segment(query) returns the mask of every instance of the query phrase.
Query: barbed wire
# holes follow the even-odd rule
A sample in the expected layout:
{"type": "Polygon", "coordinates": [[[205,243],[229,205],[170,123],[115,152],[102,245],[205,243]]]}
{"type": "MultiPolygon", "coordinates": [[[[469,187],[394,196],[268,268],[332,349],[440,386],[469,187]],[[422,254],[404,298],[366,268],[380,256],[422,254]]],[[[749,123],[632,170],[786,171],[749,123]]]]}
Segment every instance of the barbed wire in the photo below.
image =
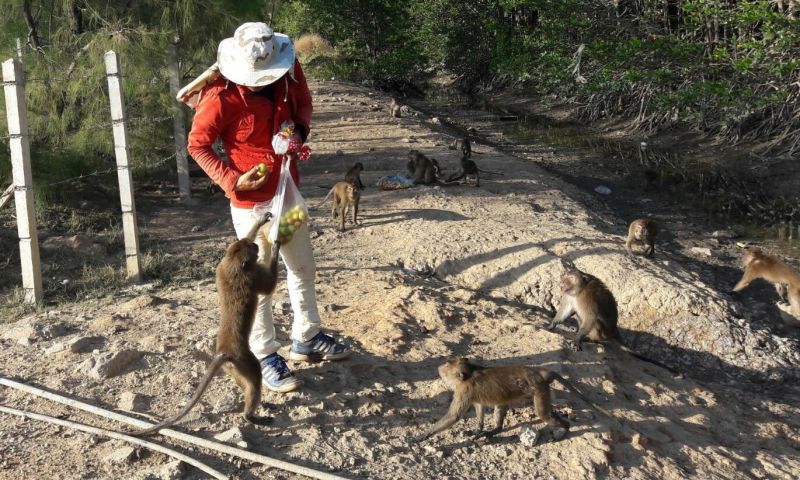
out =
{"type": "MultiPolygon", "coordinates": [[[[75,182],[87,178],[105,175],[120,171],[134,169],[149,169],[158,167],[177,157],[178,153],[177,151],[170,155],[148,163],[140,163],[124,166],[117,166],[103,170],[97,170],[93,172],[49,183],[44,184],[44,186],[49,187],[75,182]]],[[[15,187],[15,190],[19,189],[24,190],[27,188],[23,187],[15,187]]]]}

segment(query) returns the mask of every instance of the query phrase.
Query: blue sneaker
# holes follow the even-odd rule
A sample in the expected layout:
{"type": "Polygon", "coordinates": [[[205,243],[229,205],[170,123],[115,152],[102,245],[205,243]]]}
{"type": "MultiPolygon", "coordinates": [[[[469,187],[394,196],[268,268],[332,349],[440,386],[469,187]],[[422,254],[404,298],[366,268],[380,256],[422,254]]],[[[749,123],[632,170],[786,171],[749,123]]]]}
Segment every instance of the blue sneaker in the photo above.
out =
{"type": "Polygon", "coordinates": [[[289,369],[283,357],[277,353],[273,353],[260,361],[262,372],[262,384],[271,391],[284,393],[296,390],[302,385],[302,381],[296,378],[289,369]]]}
{"type": "Polygon", "coordinates": [[[304,342],[293,340],[289,358],[296,361],[340,360],[350,356],[351,351],[341,343],[335,341],[334,338],[321,332],[308,341],[304,342]]]}

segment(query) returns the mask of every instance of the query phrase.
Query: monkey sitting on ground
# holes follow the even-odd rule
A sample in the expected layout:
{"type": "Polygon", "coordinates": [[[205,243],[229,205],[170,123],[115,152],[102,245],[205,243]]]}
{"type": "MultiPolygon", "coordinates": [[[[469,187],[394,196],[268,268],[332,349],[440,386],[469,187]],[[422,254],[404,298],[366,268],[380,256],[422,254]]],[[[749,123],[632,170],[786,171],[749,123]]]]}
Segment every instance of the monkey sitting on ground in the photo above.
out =
{"type": "Polygon", "coordinates": [[[779,296],[779,304],[790,305],[792,314],[800,319],[800,271],[787,265],[776,257],[765,253],[757,248],[747,248],[742,259],[745,270],[741,279],[733,288],[733,292],[739,292],[748,286],[754,280],[760,278],[773,283],[779,296]]]}
{"type": "Polygon", "coordinates": [[[439,179],[441,172],[440,165],[436,159],[426,157],[425,155],[416,150],[410,150],[408,154],[409,160],[407,166],[408,171],[412,179],[415,184],[429,185],[450,186],[440,181],[439,179]]]}
{"type": "Polygon", "coordinates": [[[656,223],[649,219],[641,218],[633,221],[629,226],[628,234],[626,242],[626,249],[630,255],[633,255],[632,244],[634,241],[641,242],[645,244],[644,254],[650,257],[654,256],[654,244],[655,238],[658,232],[658,228],[656,223]]]}
{"type": "Polygon", "coordinates": [[[618,310],[616,301],[613,295],[603,282],[598,279],[575,268],[567,270],[563,275],[560,282],[560,287],[562,294],[560,305],[556,314],[547,328],[552,331],[556,325],[576,314],[579,322],[578,330],[573,345],[576,351],[582,350],[581,343],[586,340],[597,342],[615,341],[619,348],[638,359],[648,362],[663,368],[674,374],[675,370],[659,362],[644,356],[627,347],[623,342],[618,327],[618,310]]]}
{"type": "Polygon", "coordinates": [[[360,175],[364,168],[363,164],[360,162],[356,162],[347,172],[344,179],[345,182],[349,182],[354,184],[359,190],[363,190],[364,186],[360,178],[360,175]]]}
{"type": "Polygon", "coordinates": [[[498,175],[503,175],[503,173],[484,170],[480,169],[475,162],[463,155],[460,161],[461,171],[450,176],[447,180],[448,183],[463,179],[466,185],[469,181],[468,177],[475,177],[475,186],[479,188],[479,176],[480,172],[498,175]]]}
{"type": "Polygon", "coordinates": [[[353,216],[352,220],[354,225],[357,225],[357,215],[359,207],[360,197],[360,190],[353,182],[342,181],[335,184],[321,202],[316,206],[318,207],[325,203],[330,196],[333,195],[332,204],[332,217],[336,220],[338,212],[340,220],[340,230],[345,232],[345,217],[350,204],[353,204],[353,216]]]}
{"type": "Polygon", "coordinates": [[[412,438],[411,442],[416,443],[426,439],[437,433],[449,428],[465,415],[471,406],[475,408],[479,426],[474,438],[491,437],[501,432],[509,404],[522,399],[533,399],[536,415],[550,427],[569,429],[569,423],[553,411],[550,385],[555,379],[599,412],[613,419],[610,413],[591,402],[573,385],[558,374],[543,368],[528,366],[514,366],[484,367],[470,363],[466,358],[453,358],[438,367],[439,375],[449,390],[453,390],[453,398],[446,414],[422,435],[412,438]],[[483,407],[494,406],[494,429],[483,431],[483,407]]]}
{"type": "Polygon", "coordinates": [[[153,426],[129,435],[143,436],[173,425],[189,412],[201,398],[220,366],[232,377],[245,394],[244,417],[247,422],[262,424],[268,421],[269,417],[258,417],[254,415],[260,403],[262,378],[259,361],[249,348],[248,341],[254,320],[258,294],[269,295],[274,291],[278,278],[278,262],[280,242],[272,244],[271,256],[266,266],[258,262],[258,247],[254,240],[258,231],[272,216],[268,214],[254,225],[246,237],[231,244],[216,269],[216,283],[221,313],[221,319],[216,342],[216,352],[193,396],[179,413],[153,426]]]}

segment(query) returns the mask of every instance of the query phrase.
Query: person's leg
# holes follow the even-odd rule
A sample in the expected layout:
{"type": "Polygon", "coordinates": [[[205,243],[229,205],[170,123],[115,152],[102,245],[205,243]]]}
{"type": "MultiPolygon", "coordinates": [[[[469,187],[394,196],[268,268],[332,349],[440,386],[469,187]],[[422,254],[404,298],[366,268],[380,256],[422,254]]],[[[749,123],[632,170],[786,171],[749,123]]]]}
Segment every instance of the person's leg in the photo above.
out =
{"type": "Polygon", "coordinates": [[[294,316],[291,336],[293,341],[289,359],[305,361],[312,360],[337,360],[345,358],[350,355],[351,351],[320,330],[320,317],[317,305],[315,287],[316,267],[307,224],[303,224],[294,234],[291,241],[284,245],[281,250],[287,271],[287,287],[294,316]]]}
{"type": "MultiPolygon", "coordinates": [[[[262,369],[263,384],[271,390],[282,392],[291,391],[299,388],[301,382],[290,372],[283,359],[277,352],[281,345],[276,339],[272,310],[272,295],[259,295],[255,317],[249,340],[249,346],[251,350],[261,363],[262,369]]],[[[241,238],[247,234],[253,225],[265,212],[268,207],[258,206],[252,209],[239,208],[231,206],[231,214],[237,238],[241,238]]],[[[265,262],[267,253],[271,250],[264,245],[259,244],[259,262],[265,262]]]]}

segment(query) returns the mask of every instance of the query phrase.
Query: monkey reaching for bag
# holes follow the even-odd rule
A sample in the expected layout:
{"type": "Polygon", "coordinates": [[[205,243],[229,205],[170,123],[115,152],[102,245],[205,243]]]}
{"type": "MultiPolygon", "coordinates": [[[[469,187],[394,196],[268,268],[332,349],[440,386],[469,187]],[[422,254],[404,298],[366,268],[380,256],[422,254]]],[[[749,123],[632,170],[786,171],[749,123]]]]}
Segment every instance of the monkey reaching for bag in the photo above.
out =
{"type": "Polygon", "coordinates": [[[645,243],[645,248],[644,253],[651,258],[654,254],[654,244],[655,238],[658,232],[657,224],[653,221],[648,219],[641,218],[633,221],[629,226],[628,234],[626,242],[626,249],[630,255],[633,255],[632,245],[633,241],[645,243]]]}
{"type": "Polygon", "coordinates": [[[439,374],[447,388],[453,391],[453,397],[447,413],[429,429],[424,433],[411,439],[411,443],[416,443],[449,428],[467,413],[470,407],[474,407],[478,421],[478,430],[473,438],[490,437],[501,432],[509,404],[522,399],[533,399],[536,415],[550,427],[569,429],[569,423],[553,411],[550,384],[556,380],[597,410],[613,419],[610,414],[590,401],[573,385],[558,374],[543,368],[528,366],[516,366],[484,367],[471,363],[465,358],[453,358],[438,367],[439,374]],[[494,406],[494,429],[483,431],[483,407],[494,406]]]}
{"type": "Polygon", "coordinates": [[[574,349],[578,351],[582,349],[581,343],[587,339],[594,342],[605,342],[611,340],[615,341],[619,348],[639,359],[666,369],[672,373],[676,373],[673,369],[659,362],[642,355],[629,348],[624,344],[618,329],[618,310],[616,301],[613,295],[603,282],[593,276],[573,268],[566,270],[561,279],[560,286],[562,297],[557,313],[547,328],[552,331],[557,324],[566,320],[574,314],[578,317],[579,324],[577,333],[573,343],[574,349]]]}
{"type": "Polygon", "coordinates": [[[256,417],[255,413],[260,403],[262,376],[259,361],[249,348],[248,341],[254,320],[258,294],[269,295],[274,291],[278,278],[278,262],[280,242],[272,244],[271,256],[266,266],[258,262],[258,247],[254,240],[258,230],[272,217],[269,213],[254,225],[246,237],[231,243],[216,270],[216,283],[221,313],[221,319],[216,342],[216,352],[193,396],[180,412],[156,425],[140,431],[128,434],[136,436],[143,436],[173,425],[189,412],[201,398],[220,366],[232,377],[245,394],[244,419],[251,423],[265,423],[269,417],[256,417]]]}
{"type": "Polygon", "coordinates": [[[779,296],[779,303],[783,305],[789,304],[792,314],[800,319],[800,271],[787,265],[774,256],[766,254],[758,248],[747,248],[742,259],[745,271],[741,279],[733,288],[733,292],[739,292],[748,286],[754,280],[760,278],[773,283],[779,296]]]}

